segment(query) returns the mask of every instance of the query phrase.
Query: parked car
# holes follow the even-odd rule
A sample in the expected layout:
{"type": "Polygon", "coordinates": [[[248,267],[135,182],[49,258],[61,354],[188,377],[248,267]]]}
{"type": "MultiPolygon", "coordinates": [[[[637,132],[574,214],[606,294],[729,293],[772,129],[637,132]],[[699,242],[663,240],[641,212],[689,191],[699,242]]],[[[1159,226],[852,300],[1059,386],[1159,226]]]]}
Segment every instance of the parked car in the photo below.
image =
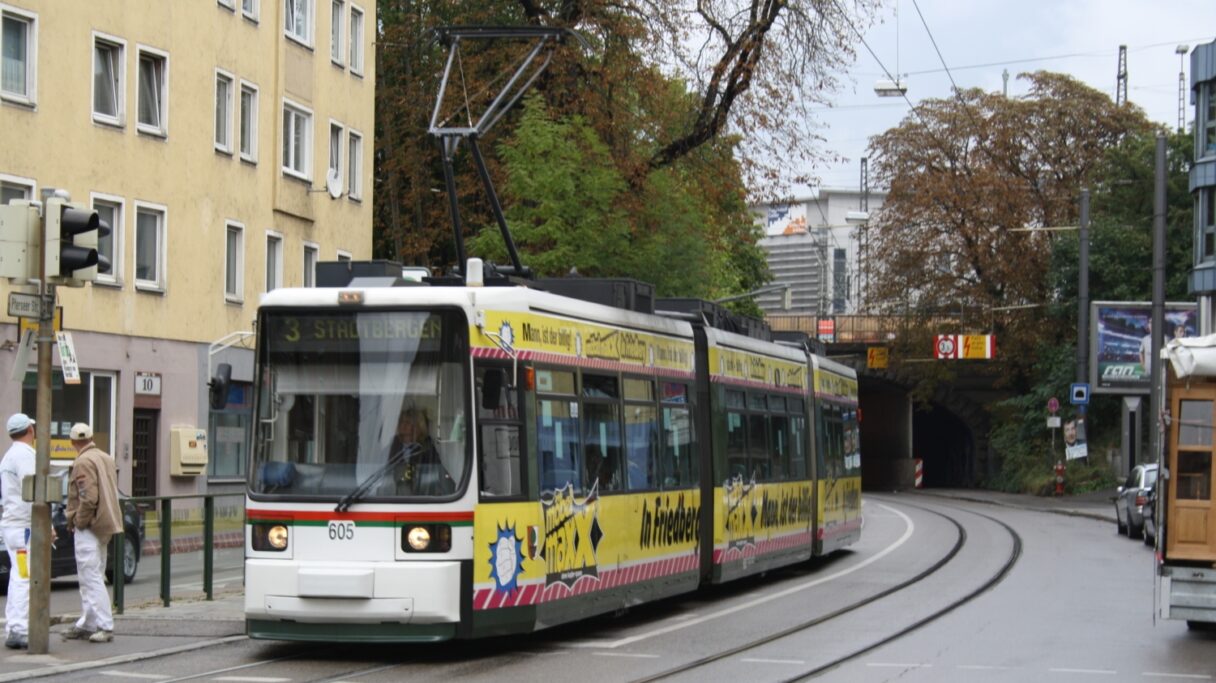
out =
{"type": "Polygon", "coordinates": [[[1158,464],[1143,464],[1134,467],[1124,484],[1116,489],[1115,506],[1118,533],[1125,533],[1131,538],[1141,538],[1144,532],[1145,513],[1148,509],[1148,498],[1157,482],[1158,464]]]}
{"type": "Polygon", "coordinates": [[[1154,546],[1157,538],[1156,508],[1157,504],[1157,490],[1154,484],[1149,494],[1144,512],[1144,541],[1146,545],[1154,546]]]}
{"type": "MultiPolygon", "coordinates": [[[[140,559],[145,528],[142,514],[130,500],[121,495],[123,508],[124,546],[121,559],[125,584],[134,580],[140,559]]],[[[51,578],[77,574],[74,550],[74,535],[69,531],[64,504],[53,503],[51,507],[52,524],[57,537],[52,547],[51,578]]],[[[0,537],[0,592],[7,591],[10,561],[6,546],[0,537]]],[[[110,545],[111,552],[107,555],[106,577],[112,582],[114,577],[115,556],[110,545]]],[[[66,498],[67,477],[63,477],[65,500],[66,498]]]]}

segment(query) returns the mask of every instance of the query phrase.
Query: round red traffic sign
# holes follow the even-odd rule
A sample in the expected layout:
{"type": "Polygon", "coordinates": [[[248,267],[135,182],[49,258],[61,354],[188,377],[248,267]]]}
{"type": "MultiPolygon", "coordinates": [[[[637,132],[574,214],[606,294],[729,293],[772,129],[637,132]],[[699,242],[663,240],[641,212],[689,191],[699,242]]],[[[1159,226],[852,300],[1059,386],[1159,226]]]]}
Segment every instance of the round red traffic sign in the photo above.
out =
{"type": "Polygon", "coordinates": [[[1057,398],[1052,397],[1048,400],[1047,407],[1048,411],[1053,414],[1059,411],[1060,404],[1057,398]]]}

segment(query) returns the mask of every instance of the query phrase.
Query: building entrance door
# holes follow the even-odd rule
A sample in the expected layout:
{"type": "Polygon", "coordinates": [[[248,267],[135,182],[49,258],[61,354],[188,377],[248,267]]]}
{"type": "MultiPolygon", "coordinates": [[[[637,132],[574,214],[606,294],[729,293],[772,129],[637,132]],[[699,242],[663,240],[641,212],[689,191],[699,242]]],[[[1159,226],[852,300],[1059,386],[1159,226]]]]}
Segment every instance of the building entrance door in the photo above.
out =
{"type": "Polygon", "coordinates": [[[157,495],[156,489],[157,473],[157,451],[158,435],[157,430],[159,410],[135,409],[133,415],[133,454],[132,477],[132,496],[136,497],[157,495]]]}

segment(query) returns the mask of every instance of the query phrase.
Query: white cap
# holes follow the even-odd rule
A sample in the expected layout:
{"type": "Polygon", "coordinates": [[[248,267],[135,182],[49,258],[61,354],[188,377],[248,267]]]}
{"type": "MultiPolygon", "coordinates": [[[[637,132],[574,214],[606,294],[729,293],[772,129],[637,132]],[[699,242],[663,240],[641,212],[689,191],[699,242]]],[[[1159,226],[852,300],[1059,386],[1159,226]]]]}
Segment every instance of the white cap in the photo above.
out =
{"type": "Polygon", "coordinates": [[[7,433],[12,434],[22,432],[35,423],[34,420],[24,413],[18,413],[11,416],[7,422],[7,433]]]}
{"type": "Polygon", "coordinates": [[[76,423],[71,428],[69,434],[70,439],[74,441],[79,441],[88,440],[93,438],[93,430],[88,424],[82,423],[76,423]]]}

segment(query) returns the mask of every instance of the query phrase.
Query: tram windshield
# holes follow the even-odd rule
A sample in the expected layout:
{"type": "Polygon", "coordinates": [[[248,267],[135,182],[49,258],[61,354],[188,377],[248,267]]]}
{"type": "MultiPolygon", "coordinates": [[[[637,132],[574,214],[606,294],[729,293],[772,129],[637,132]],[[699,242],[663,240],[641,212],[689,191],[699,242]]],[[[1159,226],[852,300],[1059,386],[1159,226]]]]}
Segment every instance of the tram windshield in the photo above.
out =
{"type": "Polygon", "coordinates": [[[469,471],[466,445],[467,379],[467,325],[459,312],[270,310],[263,312],[260,323],[257,383],[257,428],[254,439],[249,487],[252,493],[341,500],[341,506],[362,499],[451,497],[463,489],[469,471]]]}

